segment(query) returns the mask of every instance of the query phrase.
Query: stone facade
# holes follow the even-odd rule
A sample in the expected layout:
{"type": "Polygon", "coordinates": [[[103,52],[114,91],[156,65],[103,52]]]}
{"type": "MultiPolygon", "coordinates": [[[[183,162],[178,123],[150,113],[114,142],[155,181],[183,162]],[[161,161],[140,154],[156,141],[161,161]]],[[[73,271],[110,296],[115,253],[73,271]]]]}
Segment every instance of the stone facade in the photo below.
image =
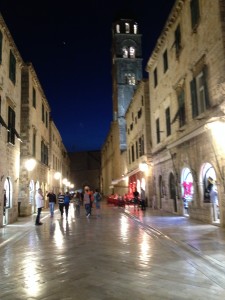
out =
{"type": "Polygon", "coordinates": [[[153,200],[153,185],[151,149],[151,138],[149,134],[151,129],[150,124],[149,90],[148,81],[147,79],[143,79],[139,84],[134,94],[131,102],[127,110],[125,117],[127,125],[126,139],[127,143],[127,170],[123,177],[126,177],[128,187],[128,191],[131,195],[136,187],[139,192],[141,187],[145,190],[145,194],[148,206],[152,206],[153,200]]]}
{"type": "Polygon", "coordinates": [[[21,57],[10,33],[1,15],[0,16],[0,117],[1,115],[0,124],[0,151],[1,155],[0,162],[0,189],[1,193],[0,202],[0,226],[14,222],[17,218],[18,213],[17,210],[17,204],[19,188],[19,175],[20,153],[20,113],[21,97],[20,99],[21,91],[21,67],[23,62],[21,57]],[[6,189],[6,201],[4,201],[3,190],[6,189]]]}
{"type": "Polygon", "coordinates": [[[174,213],[184,215],[209,223],[220,224],[225,227],[224,167],[225,145],[221,137],[224,131],[224,83],[225,77],[224,28],[224,1],[185,1],[178,0],[175,4],[147,64],[147,70],[149,74],[150,106],[151,114],[152,152],[153,156],[156,206],[174,213]],[[219,211],[216,220],[213,216],[213,208],[206,190],[213,186],[218,188],[219,211]],[[188,201],[188,207],[184,208],[188,201]]]}
{"type": "Polygon", "coordinates": [[[125,115],[138,84],[142,77],[142,58],[141,35],[139,32],[138,25],[133,19],[121,19],[113,23],[112,34],[112,76],[113,98],[113,120],[108,135],[102,148],[102,168],[101,181],[102,191],[104,195],[113,194],[123,195],[129,192],[127,183],[124,179],[124,174],[127,173],[127,153],[126,130],[126,122],[125,115]]]}
{"type": "MultiPolygon", "coordinates": [[[[24,63],[2,16],[0,14],[0,151],[1,155],[0,162],[0,186],[2,193],[0,200],[0,226],[6,225],[14,222],[17,218],[20,211],[20,216],[25,216],[30,215],[36,211],[34,198],[37,189],[41,187],[45,195],[51,189],[55,187],[55,182],[52,175],[55,171],[61,168],[61,176],[67,177],[70,181],[70,163],[67,152],[57,129],[53,124],[50,118],[50,107],[31,62],[28,64],[24,63]],[[52,131],[58,141],[57,148],[51,142],[52,131]],[[57,159],[57,169],[53,168],[53,153],[57,159]],[[3,193],[4,188],[6,191],[6,198],[4,198],[3,193]]],[[[65,188],[61,181],[61,189],[65,188]]],[[[45,201],[45,207],[47,207],[47,201],[45,201]]]]}
{"type": "Polygon", "coordinates": [[[22,70],[22,82],[21,105],[21,137],[23,142],[21,145],[20,183],[20,190],[19,201],[21,201],[21,215],[29,215],[36,211],[35,206],[35,194],[38,188],[41,187],[45,195],[49,188],[49,163],[48,159],[49,153],[49,136],[50,126],[49,121],[50,109],[49,105],[33,67],[31,64],[24,64],[22,70]],[[33,170],[28,170],[26,166],[27,160],[32,158],[35,159],[36,164],[33,170]]]}
{"type": "Polygon", "coordinates": [[[71,178],[75,186],[74,187],[75,190],[83,189],[85,186],[89,186],[91,190],[95,190],[96,188],[100,190],[100,181],[101,159],[101,152],[99,151],[82,151],[80,152],[69,152],[69,156],[71,163],[71,178]]]}
{"type": "Polygon", "coordinates": [[[57,195],[58,195],[63,186],[62,184],[62,180],[68,176],[68,174],[63,174],[62,169],[62,144],[63,146],[62,138],[53,120],[51,118],[50,123],[50,136],[49,143],[50,141],[49,156],[50,176],[49,181],[50,183],[49,190],[53,190],[53,192],[57,195]]]}

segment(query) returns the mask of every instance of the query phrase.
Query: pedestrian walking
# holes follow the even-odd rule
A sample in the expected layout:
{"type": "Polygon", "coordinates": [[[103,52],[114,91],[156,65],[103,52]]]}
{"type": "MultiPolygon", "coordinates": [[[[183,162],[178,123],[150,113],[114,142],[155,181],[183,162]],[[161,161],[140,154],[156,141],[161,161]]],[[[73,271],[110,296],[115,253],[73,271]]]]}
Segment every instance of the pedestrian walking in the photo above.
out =
{"type": "Polygon", "coordinates": [[[136,188],[134,192],[133,191],[134,203],[134,209],[136,209],[136,205],[139,211],[139,193],[136,188]]]}
{"type": "Polygon", "coordinates": [[[65,196],[63,192],[60,192],[58,196],[58,200],[59,208],[61,215],[61,217],[63,217],[64,209],[64,200],[65,196]]]}
{"type": "Polygon", "coordinates": [[[145,195],[145,191],[142,187],[141,190],[141,197],[140,195],[141,199],[141,210],[145,210],[146,208],[146,202],[145,195]]]}
{"type": "Polygon", "coordinates": [[[44,223],[40,222],[40,217],[42,209],[44,206],[44,199],[43,195],[42,190],[43,189],[39,188],[35,196],[36,207],[38,211],[37,210],[37,215],[35,224],[36,226],[41,225],[44,223]]]}
{"type": "Polygon", "coordinates": [[[52,191],[48,193],[47,196],[49,202],[50,216],[53,217],[54,215],[54,207],[56,203],[56,196],[53,191],[52,191]]]}
{"type": "Polygon", "coordinates": [[[100,193],[97,188],[96,190],[95,188],[95,192],[93,196],[94,196],[94,201],[96,209],[96,213],[97,217],[100,217],[100,202],[102,198],[100,193]]]}
{"type": "Polygon", "coordinates": [[[66,213],[66,221],[68,219],[68,215],[70,200],[70,196],[69,192],[66,192],[64,199],[65,215],[66,213]]]}
{"type": "Polygon", "coordinates": [[[86,217],[90,217],[91,214],[90,209],[90,200],[91,202],[90,198],[89,191],[88,189],[85,189],[84,196],[84,200],[83,198],[86,213],[86,217]]]}
{"type": "Polygon", "coordinates": [[[80,216],[80,209],[81,201],[81,197],[79,192],[76,192],[74,195],[73,199],[74,203],[75,212],[75,216],[78,217],[80,216]]]}

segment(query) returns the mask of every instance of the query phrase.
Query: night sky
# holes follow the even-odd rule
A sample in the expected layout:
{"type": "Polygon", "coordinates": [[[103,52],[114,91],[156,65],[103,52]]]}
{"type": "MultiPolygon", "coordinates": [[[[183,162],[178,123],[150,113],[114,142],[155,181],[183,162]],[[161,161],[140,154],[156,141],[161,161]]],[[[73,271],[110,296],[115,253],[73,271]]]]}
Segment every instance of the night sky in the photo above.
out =
{"type": "Polygon", "coordinates": [[[32,63],[36,72],[51,108],[51,115],[62,137],[63,142],[68,151],[100,150],[108,134],[112,117],[112,92],[111,63],[112,22],[119,18],[135,18],[139,26],[139,32],[143,35],[142,39],[143,57],[143,76],[148,77],[144,70],[158,37],[163,27],[175,0],[159,0],[155,1],[147,0],[119,0],[55,1],[0,0],[0,11],[9,29],[19,51],[24,61],[32,63]]]}

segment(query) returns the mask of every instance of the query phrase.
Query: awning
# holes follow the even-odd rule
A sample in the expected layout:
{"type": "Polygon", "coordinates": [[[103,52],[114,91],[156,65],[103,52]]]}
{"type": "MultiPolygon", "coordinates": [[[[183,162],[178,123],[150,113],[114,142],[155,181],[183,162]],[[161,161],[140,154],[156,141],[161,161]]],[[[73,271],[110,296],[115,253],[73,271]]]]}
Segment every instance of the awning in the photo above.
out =
{"type": "Polygon", "coordinates": [[[16,136],[19,141],[22,142],[21,138],[19,134],[15,128],[13,128],[11,129],[16,136]]]}
{"type": "Polygon", "coordinates": [[[3,119],[1,115],[0,116],[0,124],[8,130],[8,126],[7,125],[3,119]]]}

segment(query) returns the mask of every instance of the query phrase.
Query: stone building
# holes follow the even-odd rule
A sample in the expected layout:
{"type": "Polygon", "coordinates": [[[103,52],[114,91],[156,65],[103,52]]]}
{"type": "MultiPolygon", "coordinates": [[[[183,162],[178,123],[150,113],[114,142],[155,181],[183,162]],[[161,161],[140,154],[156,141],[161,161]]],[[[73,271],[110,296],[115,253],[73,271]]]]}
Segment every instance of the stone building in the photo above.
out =
{"type": "MultiPolygon", "coordinates": [[[[38,188],[41,187],[46,197],[47,191],[53,188],[60,189],[69,189],[68,184],[70,177],[70,163],[67,151],[64,145],[57,129],[50,119],[50,107],[35,71],[31,63],[24,63],[6,24],[0,14],[0,151],[1,155],[0,160],[0,186],[2,193],[0,200],[0,226],[6,225],[13,222],[17,219],[19,211],[21,216],[30,215],[36,211],[34,197],[38,188]],[[61,168],[62,178],[68,178],[66,184],[61,181],[56,185],[55,178],[51,175],[61,168]],[[57,140],[57,147],[53,144],[51,139],[53,135],[57,140]],[[4,197],[4,190],[6,191],[6,197],[4,197]]],[[[47,207],[47,201],[45,201],[45,207],[47,207]]]]}
{"type": "Polygon", "coordinates": [[[0,202],[0,226],[2,226],[13,222],[17,219],[18,211],[18,205],[17,204],[19,188],[19,177],[20,155],[20,125],[21,87],[21,70],[23,62],[21,57],[11,35],[0,13],[0,151],[1,155],[0,160],[0,189],[1,193],[0,202]],[[4,189],[6,192],[6,197],[4,200],[4,189]]]}
{"type": "Polygon", "coordinates": [[[126,137],[126,125],[125,114],[128,107],[139,82],[142,78],[142,59],[141,34],[139,34],[138,24],[132,19],[120,19],[113,23],[112,32],[112,78],[113,100],[113,120],[107,137],[102,149],[102,168],[101,181],[102,191],[105,195],[113,193],[122,195],[128,192],[128,187],[125,181],[121,180],[126,170],[126,162],[127,156],[126,152],[127,148],[126,137]]]}
{"type": "Polygon", "coordinates": [[[20,190],[19,201],[21,201],[21,215],[29,215],[35,212],[35,194],[39,187],[43,189],[44,196],[49,189],[49,141],[50,123],[49,125],[50,108],[43,90],[33,67],[32,64],[24,64],[22,70],[22,75],[21,112],[21,136],[22,140],[20,158],[21,158],[20,171],[20,190]]]}
{"type": "Polygon", "coordinates": [[[79,152],[69,152],[69,156],[71,164],[71,179],[74,185],[74,190],[78,190],[82,189],[86,186],[90,186],[90,189],[95,190],[96,188],[100,190],[100,182],[101,160],[101,152],[99,151],[81,151],[79,152]]]}
{"type": "Polygon", "coordinates": [[[127,126],[127,132],[126,136],[127,146],[127,171],[124,175],[124,179],[127,180],[128,188],[128,194],[133,195],[133,192],[136,188],[139,193],[141,193],[141,186],[145,192],[148,207],[153,205],[152,201],[154,200],[153,185],[153,176],[152,174],[153,170],[152,166],[151,149],[151,139],[150,114],[149,91],[149,85],[147,79],[143,79],[139,84],[136,91],[134,93],[133,97],[125,115],[127,126]]]}
{"type": "Polygon", "coordinates": [[[64,151],[62,144],[63,146],[62,138],[52,118],[50,118],[50,126],[49,153],[49,164],[50,168],[49,181],[49,190],[53,190],[53,192],[57,195],[58,195],[63,186],[62,181],[64,177],[65,179],[68,175],[67,172],[63,175],[62,168],[62,154],[64,151]]]}
{"type": "Polygon", "coordinates": [[[73,185],[72,179],[71,176],[71,163],[69,155],[66,148],[64,144],[62,142],[61,147],[61,151],[62,169],[61,167],[62,173],[62,179],[61,190],[65,192],[70,190],[70,189],[73,185]]]}
{"type": "Polygon", "coordinates": [[[225,179],[224,175],[225,165],[225,145],[223,137],[225,130],[224,100],[225,74],[225,30],[225,2],[220,0],[207,1],[201,0],[177,0],[175,3],[152,53],[148,61],[146,69],[149,73],[149,81],[152,141],[153,164],[157,207],[167,210],[176,214],[183,215],[209,223],[225,225],[225,179]],[[212,188],[218,188],[218,206],[211,204],[209,193],[212,188]]]}

